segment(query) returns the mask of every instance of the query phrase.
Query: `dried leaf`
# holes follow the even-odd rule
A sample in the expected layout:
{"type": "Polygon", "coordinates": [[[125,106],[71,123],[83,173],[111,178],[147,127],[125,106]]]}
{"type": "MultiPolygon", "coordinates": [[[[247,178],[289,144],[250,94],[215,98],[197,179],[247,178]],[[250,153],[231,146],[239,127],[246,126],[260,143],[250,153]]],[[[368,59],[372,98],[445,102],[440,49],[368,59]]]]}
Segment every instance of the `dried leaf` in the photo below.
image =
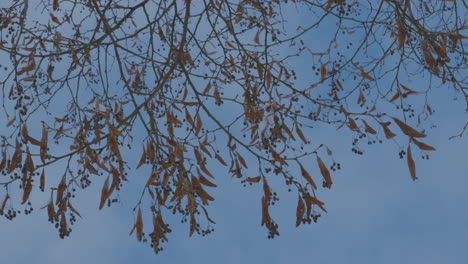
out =
{"type": "Polygon", "coordinates": [[[143,232],[143,220],[141,210],[141,208],[139,208],[138,213],[137,220],[135,226],[136,230],[136,234],[138,241],[140,241],[142,240],[143,232]]]}
{"type": "Polygon", "coordinates": [[[138,169],[139,168],[145,163],[147,157],[145,148],[143,146],[143,150],[142,155],[138,164],[136,168],[138,169]]]}
{"type": "Polygon", "coordinates": [[[228,164],[224,161],[220,155],[216,154],[215,157],[222,165],[227,166],[228,164]]]}
{"type": "Polygon", "coordinates": [[[433,147],[417,140],[415,138],[411,138],[412,142],[422,150],[430,151],[434,151],[437,150],[433,147]]]}
{"type": "Polygon", "coordinates": [[[328,63],[323,64],[322,62],[320,70],[321,76],[321,82],[325,81],[326,80],[327,72],[326,66],[328,63]]]}
{"type": "Polygon", "coordinates": [[[412,176],[413,181],[417,179],[416,174],[416,169],[414,160],[412,156],[410,145],[408,145],[407,154],[407,159],[408,167],[410,172],[411,178],[412,176]]]}
{"type": "Polygon", "coordinates": [[[45,189],[45,173],[43,168],[40,178],[40,189],[43,193],[45,189]]]}
{"type": "Polygon", "coordinates": [[[6,153],[4,150],[2,153],[2,159],[0,163],[0,172],[4,170],[6,166],[6,159],[7,161],[6,153]]]}
{"type": "Polygon", "coordinates": [[[32,190],[32,184],[29,182],[24,185],[26,186],[23,186],[23,190],[22,203],[20,204],[25,204],[28,200],[31,192],[32,190]]]}
{"type": "Polygon", "coordinates": [[[307,144],[307,140],[302,131],[299,127],[297,123],[296,124],[296,132],[303,142],[307,144]]]}
{"type": "Polygon", "coordinates": [[[426,137],[426,135],[422,133],[417,131],[402,121],[396,118],[392,118],[398,126],[399,126],[403,133],[411,137],[415,137],[417,138],[422,137],[426,137]]]}
{"type": "Polygon", "coordinates": [[[368,124],[364,119],[361,119],[361,120],[365,126],[365,131],[371,134],[377,134],[377,132],[370,126],[368,124]]]}
{"type": "Polygon", "coordinates": [[[105,181],[102,188],[101,193],[101,195],[99,209],[101,209],[103,208],[108,197],[109,187],[109,176],[108,176],[105,181]]]}
{"type": "Polygon", "coordinates": [[[74,208],[70,202],[68,202],[68,208],[74,213],[81,218],[81,216],[79,212],[74,208]]]}
{"type": "Polygon", "coordinates": [[[4,211],[6,204],[10,197],[8,193],[5,195],[5,197],[2,203],[0,208],[0,212],[4,212],[4,211]]]}
{"type": "Polygon", "coordinates": [[[253,177],[251,177],[247,178],[246,181],[252,183],[258,183],[260,181],[261,177],[262,176],[258,176],[256,177],[251,178],[253,177]]]}
{"type": "Polygon", "coordinates": [[[363,78],[373,81],[375,81],[375,79],[363,70],[363,68],[360,69],[360,74],[363,78]]]}
{"type": "Polygon", "coordinates": [[[54,222],[55,210],[53,201],[52,200],[48,203],[47,208],[48,218],[49,218],[48,220],[52,223],[54,222]]]}
{"type": "Polygon", "coordinates": [[[348,120],[349,124],[349,128],[353,131],[359,131],[359,129],[356,123],[353,119],[349,117],[348,120]]]}
{"type": "Polygon", "coordinates": [[[400,92],[398,89],[397,91],[394,96],[393,96],[389,102],[393,102],[394,101],[400,97],[400,92]]]}
{"type": "Polygon", "coordinates": [[[63,195],[66,188],[66,182],[65,175],[64,175],[61,180],[57,188],[56,202],[57,204],[62,201],[63,195]]]}
{"type": "Polygon", "coordinates": [[[244,168],[248,168],[247,163],[246,163],[244,158],[238,153],[237,154],[238,159],[244,168]]]}
{"type": "Polygon", "coordinates": [[[305,207],[304,202],[300,196],[298,199],[298,203],[296,211],[296,227],[298,227],[302,222],[303,217],[305,212],[305,207]]]}
{"type": "Polygon", "coordinates": [[[324,180],[323,186],[327,188],[331,188],[332,182],[332,181],[329,170],[328,169],[319,156],[317,156],[317,162],[319,166],[321,173],[325,181],[324,180]]]}
{"type": "Polygon", "coordinates": [[[210,187],[217,187],[217,185],[211,182],[205,177],[201,175],[200,176],[200,180],[199,178],[200,183],[210,187]]]}
{"type": "Polygon", "coordinates": [[[393,133],[388,127],[391,123],[389,122],[385,122],[387,123],[380,123],[382,126],[384,130],[385,135],[387,139],[390,139],[396,136],[397,135],[393,133]]]}
{"type": "Polygon", "coordinates": [[[60,25],[61,23],[58,18],[51,13],[50,12],[50,16],[53,22],[60,25]]]}
{"type": "Polygon", "coordinates": [[[317,189],[317,187],[315,183],[310,175],[301,164],[300,166],[302,175],[311,186],[315,189],[317,189]]]}
{"type": "Polygon", "coordinates": [[[36,65],[35,66],[35,61],[32,59],[31,59],[28,65],[27,65],[21,69],[16,73],[19,75],[21,75],[27,72],[33,71],[34,70],[36,65]]]}

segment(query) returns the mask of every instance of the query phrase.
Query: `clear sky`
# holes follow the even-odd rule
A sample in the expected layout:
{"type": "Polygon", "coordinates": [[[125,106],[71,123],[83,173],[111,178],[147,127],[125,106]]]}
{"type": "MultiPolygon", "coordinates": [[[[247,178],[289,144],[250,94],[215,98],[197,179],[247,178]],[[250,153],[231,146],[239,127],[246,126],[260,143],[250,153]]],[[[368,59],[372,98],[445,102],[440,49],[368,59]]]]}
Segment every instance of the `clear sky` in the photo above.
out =
{"type": "MultiPolygon", "coordinates": [[[[195,236],[188,239],[188,226],[169,221],[173,230],[163,252],[156,256],[148,244],[138,243],[135,236],[128,236],[134,220],[131,213],[136,197],[124,192],[120,203],[99,212],[100,183],[84,191],[75,203],[83,218],[78,220],[70,237],[62,241],[47,219],[46,211],[36,208],[32,216],[21,215],[12,222],[0,217],[0,249],[2,253],[2,263],[68,264],[89,263],[126,263],[133,262],[148,263],[291,263],[312,262],[321,264],[332,263],[468,263],[468,191],[468,137],[447,140],[450,136],[458,134],[467,119],[464,102],[452,100],[455,96],[444,88],[433,93],[431,105],[436,111],[432,118],[437,127],[429,131],[426,142],[438,149],[430,154],[430,161],[420,159],[421,152],[413,148],[419,180],[412,182],[405,161],[398,158],[398,147],[390,142],[369,147],[364,156],[356,156],[350,151],[352,134],[344,130],[336,131],[335,127],[322,128],[318,127],[308,131],[308,137],[326,142],[334,151],[334,156],[341,164],[344,170],[333,174],[333,188],[319,191],[319,198],[325,202],[328,213],[323,215],[316,224],[295,226],[296,194],[285,192],[282,181],[271,180],[272,188],[278,190],[281,201],[271,209],[272,216],[279,223],[281,236],[271,240],[267,240],[267,230],[260,226],[262,189],[260,184],[245,188],[223,170],[215,171],[217,187],[208,192],[217,199],[209,207],[211,217],[217,222],[214,233],[206,237],[195,236]]],[[[146,181],[146,174],[132,176],[136,183],[146,181]]],[[[412,85],[419,85],[417,78],[412,85]]],[[[320,178],[316,171],[313,177],[320,178]]]]}

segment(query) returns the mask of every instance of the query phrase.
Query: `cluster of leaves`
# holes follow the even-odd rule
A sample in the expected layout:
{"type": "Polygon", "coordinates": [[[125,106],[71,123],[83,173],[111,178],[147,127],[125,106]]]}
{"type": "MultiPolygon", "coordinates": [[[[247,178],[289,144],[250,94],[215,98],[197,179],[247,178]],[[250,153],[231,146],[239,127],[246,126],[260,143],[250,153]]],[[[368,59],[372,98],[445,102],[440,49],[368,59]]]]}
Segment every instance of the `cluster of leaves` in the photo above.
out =
{"type": "Polygon", "coordinates": [[[398,136],[391,124],[397,125],[408,142],[405,153],[411,177],[417,179],[411,144],[423,151],[436,150],[431,146],[419,140],[427,135],[408,123],[417,116],[417,126],[426,126],[433,111],[427,101],[417,103],[417,98],[427,98],[433,86],[450,85],[468,102],[466,79],[466,52],[463,45],[467,6],[454,1],[396,0],[376,1],[337,0],[319,1],[296,0],[190,1],[123,1],[113,0],[34,1],[20,0],[0,9],[0,48],[2,56],[9,56],[1,76],[5,129],[1,129],[1,155],[0,170],[6,179],[0,183],[4,197],[0,210],[11,220],[15,215],[17,202],[12,199],[18,188],[22,190],[21,204],[31,207],[31,193],[37,189],[50,192],[50,199],[46,206],[50,222],[55,223],[61,237],[68,236],[79,212],[70,204],[73,198],[95,181],[103,182],[99,209],[118,201],[117,194],[132,179],[128,174],[138,168],[149,175],[134,209],[136,213],[133,231],[139,241],[151,241],[151,246],[157,254],[171,229],[161,215],[165,211],[180,215],[182,222],[188,222],[190,232],[205,235],[213,231],[207,207],[215,198],[208,193],[207,187],[215,188],[216,175],[210,167],[216,161],[241,182],[250,184],[263,183],[261,224],[269,230],[269,239],[279,234],[278,225],[270,215],[270,207],[279,199],[268,183],[269,175],[279,175],[298,195],[296,224],[315,222],[325,208],[315,192],[318,188],[306,162],[314,157],[325,188],[332,187],[332,172],[342,167],[333,158],[331,150],[318,139],[310,140],[309,133],[314,126],[325,125],[348,128],[355,136],[352,151],[357,154],[364,154],[358,141],[367,138],[369,144],[398,136]],[[407,84],[412,76],[431,75],[427,89],[411,89],[407,84]],[[283,14],[299,10],[308,18],[303,21],[288,21],[283,14]],[[152,232],[146,237],[143,226],[145,214],[153,216],[152,232]],[[307,44],[313,34],[323,34],[321,46],[307,44]],[[56,184],[47,174],[62,169],[63,175],[56,184]],[[41,136],[28,132],[28,127],[42,128],[41,136]],[[311,62],[307,70],[294,66],[304,61],[311,62]],[[411,101],[421,105],[420,113],[416,113],[411,101]],[[255,166],[259,176],[248,178],[255,166]],[[132,160],[136,152],[141,153],[141,160],[132,160]],[[204,218],[209,225],[204,229],[200,223],[204,218]]]}

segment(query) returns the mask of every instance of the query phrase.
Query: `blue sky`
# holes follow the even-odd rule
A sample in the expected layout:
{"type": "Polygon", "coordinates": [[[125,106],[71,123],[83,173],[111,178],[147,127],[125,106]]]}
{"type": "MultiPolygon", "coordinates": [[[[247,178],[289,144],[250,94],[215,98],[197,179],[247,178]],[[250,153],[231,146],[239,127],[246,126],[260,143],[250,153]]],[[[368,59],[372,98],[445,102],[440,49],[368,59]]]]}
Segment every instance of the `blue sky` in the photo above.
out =
{"type": "MultiPolygon", "coordinates": [[[[4,263],[81,263],[126,263],[131,262],[196,263],[291,263],[307,261],[321,263],[468,263],[468,223],[468,194],[466,190],[468,183],[468,142],[466,137],[447,140],[450,136],[458,134],[467,118],[463,102],[453,100],[455,95],[444,88],[435,91],[431,98],[431,105],[436,111],[432,119],[437,127],[429,131],[426,142],[438,149],[430,155],[430,161],[420,159],[420,152],[414,149],[419,180],[415,182],[411,180],[405,160],[398,159],[398,147],[390,142],[374,145],[366,149],[365,156],[356,156],[350,151],[352,134],[344,129],[336,131],[334,127],[317,127],[308,131],[308,137],[322,141],[333,149],[335,158],[342,164],[343,170],[333,174],[333,188],[319,191],[319,198],[324,201],[329,213],[323,215],[316,224],[294,227],[297,194],[285,192],[281,179],[269,179],[271,186],[279,192],[281,201],[271,209],[273,218],[279,223],[281,236],[273,240],[267,240],[267,232],[260,224],[261,214],[260,199],[262,195],[261,184],[245,188],[223,170],[215,170],[217,188],[209,191],[217,199],[210,207],[210,216],[217,222],[214,233],[206,237],[188,237],[188,227],[170,220],[173,231],[163,252],[156,256],[148,245],[137,242],[134,236],[128,235],[133,223],[131,211],[136,199],[130,191],[122,193],[122,202],[101,211],[97,209],[101,187],[99,183],[84,191],[75,203],[83,218],[78,220],[70,237],[64,240],[59,239],[56,230],[48,223],[45,210],[36,209],[32,216],[20,216],[12,222],[0,218],[0,246],[4,263]]],[[[145,182],[145,174],[134,173],[132,179],[138,189],[138,183],[145,182]]],[[[320,45],[321,38],[311,36],[311,45],[320,45]]],[[[299,64],[304,74],[310,69],[310,63],[299,64]]],[[[423,80],[413,79],[412,86],[425,85],[423,80]]],[[[314,179],[320,177],[315,170],[314,179]]]]}

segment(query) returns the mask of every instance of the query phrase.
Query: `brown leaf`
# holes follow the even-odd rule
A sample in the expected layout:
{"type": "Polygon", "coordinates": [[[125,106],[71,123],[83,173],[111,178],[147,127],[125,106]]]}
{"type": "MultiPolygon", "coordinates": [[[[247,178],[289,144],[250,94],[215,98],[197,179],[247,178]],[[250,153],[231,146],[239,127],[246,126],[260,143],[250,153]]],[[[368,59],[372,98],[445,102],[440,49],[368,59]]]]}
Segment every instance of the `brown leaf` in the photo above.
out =
{"type": "Polygon", "coordinates": [[[254,177],[252,178],[250,177],[246,179],[247,182],[254,183],[258,183],[260,181],[261,177],[262,176],[256,176],[258,177],[254,177]]]}
{"type": "Polygon", "coordinates": [[[387,139],[390,139],[396,136],[397,135],[393,133],[388,127],[391,123],[389,122],[385,122],[387,123],[380,123],[382,126],[384,130],[385,135],[387,139]]]}
{"type": "Polygon", "coordinates": [[[139,168],[145,163],[147,157],[145,148],[143,146],[143,150],[142,155],[138,164],[136,168],[138,169],[139,168]]]}
{"type": "Polygon", "coordinates": [[[189,112],[187,108],[185,108],[185,117],[187,121],[192,127],[193,128],[195,129],[195,124],[192,117],[189,112]]]}
{"type": "Polygon", "coordinates": [[[325,81],[326,79],[327,71],[326,66],[328,63],[323,64],[322,62],[320,70],[321,76],[321,82],[325,81]]]}
{"type": "Polygon", "coordinates": [[[197,121],[195,129],[195,134],[198,135],[201,130],[202,126],[202,122],[200,116],[198,116],[197,119],[197,121]]]}
{"type": "Polygon", "coordinates": [[[50,12],[50,16],[53,22],[60,25],[61,23],[58,18],[51,13],[50,12]]]}
{"type": "Polygon", "coordinates": [[[400,97],[400,92],[398,89],[397,91],[394,96],[393,96],[389,102],[393,102],[394,101],[400,97]]]}
{"type": "Polygon", "coordinates": [[[206,165],[202,164],[201,163],[200,168],[204,173],[212,178],[214,178],[214,177],[210,172],[205,166],[206,165]]]}
{"type": "Polygon", "coordinates": [[[433,147],[417,140],[415,138],[411,138],[412,142],[422,150],[430,151],[434,151],[437,150],[433,147]]]}
{"type": "Polygon", "coordinates": [[[142,240],[143,232],[143,220],[141,210],[141,208],[139,208],[138,213],[137,220],[135,226],[137,234],[136,232],[136,234],[138,241],[140,241],[142,240]]]}
{"type": "Polygon", "coordinates": [[[415,180],[417,179],[416,174],[416,170],[415,163],[412,156],[410,145],[408,145],[407,154],[407,160],[408,166],[410,173],[411,176],[413,180],[415,180]]]}
{"type": "Polygon", "coordinates": [[[199,178],[200,183],[210,187],[217,187],[217,185],[211,182],[205,177],[201,175],[200,176],[200,180],[199,178]]]}
{"type": "Polygon", "coordinates": [[[25,204],[28,200],[31,192],[32,190],[32,185],[29,181],[28,184],[27,182],[23,188],[23,189],[22,203],[20,204],[25,204]]]}
{"type": "Polygon", "coordinates": [[[296,122],[296,132],[301,139],[304,143],[307,143],[307,140],[302,131],[299,127],[299,126],[296,122]]]}
{"type": "Polygon", "coordinates": [[[109,176],[108,176],[105,181],[102,188],[101,193],[101,195],[99,209],[101,209],[103,208],[108,197],[109,181],[109,176]]]}
{"type": "Polygon", "coordinates": [[[198,164],[202,164],[203,163],[203,159],[200,152],[195,148],[194,149],[194,154],[198,164]]]}
{"type": "Polygon", "coordinates": [[[260,35],[261,31],[259,30],[258,30],[254,38],[254,42],[257,44],[260,44],[260,35]]]}
{"type": "Polygon", "coordinates": [[[317,189],[317,187],[315,183],[310,175],[301,164],[300,166],[302,175],[311,186],[315,189],[317,189]]]}
{"type": "Polygon", "coordinates": [[[47,211],[49,220],[52,224],[54,222],[55,210],[53,200],[52,200],[48,203],[47,207],[47,211]]]}
{"type": "Polygon", "coordinates": [[[8,169],[7,168],[7,173],[9,173],[13,172],[16,168],[21,159],[21,152],[20,143],[17,139],[16,141],[16,144],[15,151],[10,162],[8,169]]]}
{"type": "Polygon", "coordinates": [[[45,125],[43,123],[42,135],[41,139],[40,154],[41,161],[44,163],[46,159],[47,155],[48,141],[48,131],[45,125]]]}
{"type": "Polygon", "coordinates": [[[422,133],[417,131],[413,128],[407,125],[407,124],[400,120],[396,118],[392,118],[398,126],[399,126],[403,133],[411,137],[417,137],[415,138],[422,137],[426,137],[426,135],[422,133]]]}
{"type": "Polygon", "coordinates": [[[237,152],[237,156],[240,162],[244,168],[248,168],[247,164],[244,158],[238,153],[237,152]]]}
{"type": "Polygon", "coordinates": [[[57,204],[62,201],[63,195],[66,188],[66,182],[65,175],[64,175],[61,180],[57,188],[57,192],[56,201],[57,204]]]}
{"type": "Polygon", "coordinates": [[[19,75],[21,75],[27,72],[33,71],[34,70],[36,65],[35,66],[35,62],[34,59],[31,59],[28,65],[27,65],[21,69],[16,73],[19,75]]]}
{"type": "Polygon", "coordinates": [[[317,156],[317,162],[319,166],[321,173],[325,181],[324,180],[323,186],[327,188],[331,188],[332,182],[332,181],[329,170],[328,169],[319,156],[317,156]]]}
{"type": "Polygon", "coordinates": [[[0,172],[3,171],[4,168],[5,170],[7,157],[6,154],[6,153],[4,150],[2,153],[2,159],[0,163],[0,172]]]}
{"type": "Polygon", "coordinates": [[[375,81],[375,79],[363,70],[363,68],[360,69],[360,74],[363,78],[373,81],[375,81]]]}
{"type": "Polygon", "coordinates": [[[220,155],[216,154],[215,157],[222,165],[227,166],[228,164],[224,161],[220,155]]]}
{"type": "Polygon", "coordinates": [[[353,131],[359,131],[359,129],[356,123],[352,118],[348,118],[349,124],[349,128],[353,131]]]}
{"type": "Polygon", "coordinates": [[[0,208],[0,212],[4,212],[4,211],[6,204],[10,197],[8,193],[5,195],[5,197],[2,203],[0,208]]]}
{"type": "Polygon", "coordinates": [[[377,132],[369,125],[368,124],[364,119],[361,119],[361,120],[365,126],[365,131],[371,134],[377,134],[377,132]]]}
{"type": "Polygon", "coordinates": [[[43,168],[40,178],[40,189],[43,193],[45,189],[45,173],[43,168]]]}
{"type": "Polygon", "coordinates": [[[59,0],[53,0],[53,10],[56,11],[58,9],[59,5],[59,0]]]}
{"type": "Polygon", "coordinates": [[[304,215],[305,209],[304,201],[303,201],[301,197],[298,198],[298,203],[296,211],[296,227],[297,227],[302,223],[302,219],[304,215]]]}
{"type": "Polygon", "coordinates": [[[68,208],[74,213],[81,218],[81,216],[79,212],[74,208],[70,202],[68,202],[68,208]]]}

